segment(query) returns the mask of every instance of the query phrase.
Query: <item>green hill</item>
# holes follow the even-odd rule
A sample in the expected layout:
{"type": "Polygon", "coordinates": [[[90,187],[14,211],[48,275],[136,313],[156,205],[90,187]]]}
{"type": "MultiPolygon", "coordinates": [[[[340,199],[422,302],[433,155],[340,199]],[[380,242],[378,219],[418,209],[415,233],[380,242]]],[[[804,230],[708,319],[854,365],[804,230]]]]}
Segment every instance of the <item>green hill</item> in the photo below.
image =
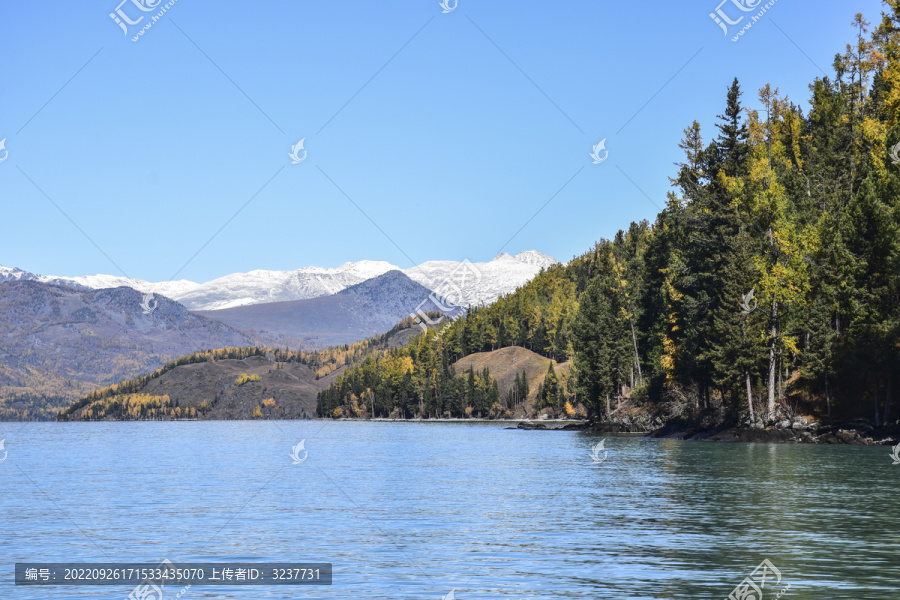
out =
{"type": "Polygon", "coordinates": [[[559,363],[516,345],[490,352],[481,352],[468,355],[452,365],[456,373],[464,373],[470,369],[479,374],[486,368],[497,381],[501,399],[505,399],[511,391],[514,395],[509,407],[515,417],[534,416],[534,405],[548,371],[549,366],[553,365],[556,374],[564,380],[569,374],[569,363],[559,363]],[[518,380],[523,373],[528,386],[522,386],[518,380]],[[517,386],[523,390],[527,389],[529,393],[516,395],[517,386]]]}

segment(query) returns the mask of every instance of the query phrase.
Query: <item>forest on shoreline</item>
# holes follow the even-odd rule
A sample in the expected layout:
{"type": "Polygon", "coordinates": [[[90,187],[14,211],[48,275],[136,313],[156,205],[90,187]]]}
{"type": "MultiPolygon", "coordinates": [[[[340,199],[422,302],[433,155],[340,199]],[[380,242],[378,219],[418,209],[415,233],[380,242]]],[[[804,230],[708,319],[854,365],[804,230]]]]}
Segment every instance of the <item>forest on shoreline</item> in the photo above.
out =
{"type": "Polygon", "coordinates": [[[865,417],[877,425],[891,420],[896,373],[900,371],[900,85],[900,0],[887,0],[880,21],[873,26],[860,13],[853,22],[857,37],[833,60],[833,75],[813,81],[807,111],[767,83],[748,104],[736,78],[730,86],[711,136],[695,121],[687,126],[679,146],[684,152],[664,208],[653,223],[635,223],[565,265],[552,266],[520,289],[486,307],[476,307],[440,329],[427,329],[403,348],[376,351],[344,373],[318,397],[317,415],[386,417],[398,411],[406,416],[485,416],[499,409],[509,410],[510,390],[493,390],[490,374],[456,373],[451,364],[467,355],[518,345],[571,367],[565,381],[546,381],[534,405],[581,405],[597,419],[607,412],[609,399],[623,394],[672,414],[716,409],[752,423],[770,423],[782,411],[842,419],[865,417]]]}

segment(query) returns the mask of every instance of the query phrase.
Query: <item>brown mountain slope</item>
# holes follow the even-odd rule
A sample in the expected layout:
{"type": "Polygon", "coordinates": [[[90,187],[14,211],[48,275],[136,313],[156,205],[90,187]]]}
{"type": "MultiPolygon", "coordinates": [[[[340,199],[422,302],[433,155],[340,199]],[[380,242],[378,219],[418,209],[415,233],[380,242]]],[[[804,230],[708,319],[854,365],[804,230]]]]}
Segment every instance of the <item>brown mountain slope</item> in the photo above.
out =
{"type": "Polygon", "coordinates": [[[553,363],[557,377],[569,373],[569,362],[558,363],[522,347],[512,346],[489,352],[476,353],[466,356],[453,364],[457,376],[461,375],[472,366],[477,374],[487,366],[493,378],[497,379],[501,399],[514,385],[516,374],[524,370],[528,379],[529,389],[529,403],[537,397],[538,388],[546,376],[549,365],[553,363]]]}
{"type": "MultiPolygon", "coordinates": [[[[124,394],[90,403],[73,410],[64,418],[71,420],[116,419],[118,407],[112,404],[124,405],[127,399],[129,405],[158,402],[164,405],[164,416],[150,418],[248,419],[255,418],[301,418],[314,416],[317,392],[327,387],[342,368],[317,381],[314,369],[297,362],[277,362],[259,356],[240,359],[227,359],[179,366],[151,380],[137,394],[124,394]],[[175,409],[181,409],[175,416],[170,413],[175,409]]],[[[135,415],[132,418],[149,418],[135,415]]]]}
{"type": "Polygon", "coordinates": [[[129,288],[90,290],[59,286],[32,281],[13,281],[0,284],[0,420],[52,418],[56,410],[83,395],[86,390],[132,377],[159,367],[169,360],[198,350],[248,345],[252,340],[247,334],[217,321],[193,314],[176,302],[161,296],[149,300],[145,310],[143,294],[129,288]]]}
{"type": "Polygon", "coordinates": [[[223,348],[179,357],[153,372],[100,389],[85,395],[59,414],[58,420],[234,419],[275,418],[295,419],[314,416],[318,392],[328,387],[345,368],[346,364],[360,361],[372,354],[403,346],[419,331],[411,319],[405,319],[385,334],[350,346],[313,352],[298,352],[260,347],[223,348]]]}

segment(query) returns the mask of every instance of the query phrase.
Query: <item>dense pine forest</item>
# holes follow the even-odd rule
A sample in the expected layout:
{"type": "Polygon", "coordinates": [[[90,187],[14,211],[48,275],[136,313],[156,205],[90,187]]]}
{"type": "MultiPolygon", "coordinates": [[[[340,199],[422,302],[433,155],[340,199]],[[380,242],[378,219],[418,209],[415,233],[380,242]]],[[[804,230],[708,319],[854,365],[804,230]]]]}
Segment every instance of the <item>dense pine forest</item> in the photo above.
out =
{"type": "Polygon", "coordinates": [[[814,80],[807,111],[768,84],[748,100],[737,79],[728,87],[721,114],[711,129],[690,122],[679,145],[685,156],[671,179],[673,188],[654,223],[634,223],[570,262],[544,271],[528,284],[487,307],[475,307],[443,329],[428,329],[402,348],[376,353],[348,370],[318,398],[318,415],[484,416],[508,409],[521,390],[496,390],[489,373],[455,373],[452,364],[466,355],[519,345],[570,367],[565,381],[549,376],[537,403],[583,405],[594,417],[605,414],[609,398],[622,395],[623,385],[636,401],[697,411],[718,410],[756,422],[768,422],[779,409],[802,410],[835,420],[864,417],[878,424],[891,420],[894,390],[900,366],[900,96],[900,0],[887,0],[880,22],[874,26],[857,14],[854,41],[834,57],[833,76],[814,80]]]}

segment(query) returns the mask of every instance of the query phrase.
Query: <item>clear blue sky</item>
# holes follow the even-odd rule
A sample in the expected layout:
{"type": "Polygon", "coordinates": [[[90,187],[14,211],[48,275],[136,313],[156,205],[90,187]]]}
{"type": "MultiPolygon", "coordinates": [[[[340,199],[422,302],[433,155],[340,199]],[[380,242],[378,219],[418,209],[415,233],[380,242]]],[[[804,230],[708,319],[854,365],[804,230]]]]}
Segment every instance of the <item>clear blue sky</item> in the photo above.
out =
{"type": "MultiPolygon", "coordinates": [[[[237,271],[335,265],[358,259],[388,260],[402,267],[430,259],[489,260],[499,251],[537,249],[566,261],[633,220],[653,219],[658,210],[625,175],[662,207],[684,127],[697,118],[709,137],[733,76],[741,79],[745,103],[755,104],[756,90],[770,81],[806,109],[809,85],[851,38],[850,22],[856,11],[877,22],[882,4],[875,0],[778,1],[736,44],[709,18],[718,1],[650,2],[573,1],[562,3],[459,0],[456,10],[443,15],[437,0],[375,2],[275,1],[262,3],[177,1],[135,44],[108,16],[119,0],[86,0],[78,3],[4,2],[0,7],[0,132],[10,156],[0,166],[0,263],[47,275],[120,274],[151,280],[179,277],[202,281],[237,271]],[[591,146],[606,137],[609,159],[595,166],[590,159],[591,146]],[[308,158],[294,166],[287,153],[303,137],[308,158]]],[[[128,0],[121,10],[133,20],[142,13],[128,0]]],[[[721,8],[734,20],[740,13],[729,0],[721,8]]]]}

